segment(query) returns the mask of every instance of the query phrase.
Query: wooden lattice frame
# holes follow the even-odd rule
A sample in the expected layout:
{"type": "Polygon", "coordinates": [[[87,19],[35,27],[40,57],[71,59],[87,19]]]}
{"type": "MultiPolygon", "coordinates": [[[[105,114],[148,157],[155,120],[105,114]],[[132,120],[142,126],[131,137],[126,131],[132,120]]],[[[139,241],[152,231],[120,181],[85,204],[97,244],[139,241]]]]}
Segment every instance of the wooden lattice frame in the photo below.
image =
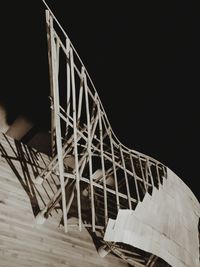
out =
{"type": "MultiPolygon", "coordinates": [[[[166,167],[158,161],[148,156],[128,148],[121,144],[113,132],[97,92],[85,67],[70,40],[48,7],[46,11],[47,34],[50,74],[52,120],[51,121],[52,151],[53,157],[51,162],[36,179],[36,183],[41,183],[53,173],[59,176],[60,180],[60,186],[57,192],[48,204],[40,214],[46,218],[57,205],[60,204],[63,212],[63,221],[65,232],[68,232],[68,216],[73,201],[76,201],[76,209],[78,220],[78,227],[80,231],[83,226],[91,229],[92,232],[100,234],[102,239],[109,218],[116,218],[119,208],[134,209],[143,198],[146,193],[151,193],[153,187],[159,187],[166,175],[166,167]],[[88,211],[82,208],[83,202],[88,203],[88,211]]],[[[135,253],[122,245],[109,243],[105,244],[117,255],[135,266],[153,266],[157,259],[154,255],[145,255],[139,252],[135,253]]]]}

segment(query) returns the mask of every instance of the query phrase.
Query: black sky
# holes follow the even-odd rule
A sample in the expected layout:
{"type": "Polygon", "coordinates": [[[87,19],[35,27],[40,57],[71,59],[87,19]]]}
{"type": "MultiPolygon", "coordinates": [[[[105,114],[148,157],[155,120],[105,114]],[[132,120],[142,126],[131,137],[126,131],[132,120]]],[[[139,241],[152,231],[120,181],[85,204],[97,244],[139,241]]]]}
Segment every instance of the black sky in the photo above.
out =
{"type": "MultiPolygon", "coordinates": [[[[133,1],[113,1],[112,5],[102,1],[84,1],[46,0],[63,26],[83,61],[96,87],[104,106],[114,131],[122,143],[133,149],[140,151],[157,159],[164,163],[182,178],[200,200],[199,185],[199,119],[200,109],[198,93],[200,87],[199,80],[199,36],[200,17],[192,1],[176,1],[169,6],[158,6],[149,2],[133,1]]],[[[44,14],[41,1],[14,1],[13,6],[3,4],[3,12],[8,15],[5,21],[1,17],[3,27],[2,60],[4,86],[1,90],[0,100],[5,103],[11,120],[14,113],[24,113],[42,127],[46,129],[49,103],[47,97],[49,88],[48,81],[48,70],[46,46],[46,34],[44,14]]]]}

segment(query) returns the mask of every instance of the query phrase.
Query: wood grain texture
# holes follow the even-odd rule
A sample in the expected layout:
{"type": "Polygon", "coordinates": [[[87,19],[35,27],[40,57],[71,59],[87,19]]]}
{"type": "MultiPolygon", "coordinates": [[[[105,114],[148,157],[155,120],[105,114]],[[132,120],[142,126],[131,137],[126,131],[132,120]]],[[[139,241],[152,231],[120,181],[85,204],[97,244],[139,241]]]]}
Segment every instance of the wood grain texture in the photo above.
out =
{"type": "MultiPolygon", "coordinates": [[[[127,266],[122,260],[110,254],[104,258],[100,258],[91,237],[85,228],[80,233],[77,227],[70,226],[68,233],[64,233],[63,225],[59,223],[61,222],[62,212],[58,210],[54,210],[48,220],[42,225],[37,225],[35,218],[37,214],[48,202],[55,191],[58,177],[54,177],[50,180],[44,182],[42,186],[32,183],[36,177],[49,161],[49,157],[19,143],[0,133],[0,151],[1,155],[0,168],[0,267],[75,267],[79,266],[88,267],[98,267],[102,266],[107,267],[116,266],[120,267],[127,266]]],[[[76,218],[71,218],[69,221],[76,226],[78,222],[76,218]]]]}

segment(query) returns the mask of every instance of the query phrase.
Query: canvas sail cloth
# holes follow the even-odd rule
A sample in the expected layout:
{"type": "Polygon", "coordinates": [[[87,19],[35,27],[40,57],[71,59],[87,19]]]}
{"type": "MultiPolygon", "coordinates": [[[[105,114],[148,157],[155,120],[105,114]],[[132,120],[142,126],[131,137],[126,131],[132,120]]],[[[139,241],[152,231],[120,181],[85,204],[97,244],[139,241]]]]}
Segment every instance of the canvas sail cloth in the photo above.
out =
{"type": "Polygon", "coordinates": [[[199,248],[198,225],[200,214],[200,205],[199,203],[191,191],[176,174],[169,169],[167,169],[167,179],[163,178],[163,183],[158,189],[154,188],[151,196],[148,192],[144,197],[143,201],[138,204],[135,210],[119,210],[116,220],[109,219],[104,238],[105,241],[120,242],[128,244],[148,252],[152,253],[166,261],[169,264],[174,267],[200,267],[199,256],[199,248]]]}

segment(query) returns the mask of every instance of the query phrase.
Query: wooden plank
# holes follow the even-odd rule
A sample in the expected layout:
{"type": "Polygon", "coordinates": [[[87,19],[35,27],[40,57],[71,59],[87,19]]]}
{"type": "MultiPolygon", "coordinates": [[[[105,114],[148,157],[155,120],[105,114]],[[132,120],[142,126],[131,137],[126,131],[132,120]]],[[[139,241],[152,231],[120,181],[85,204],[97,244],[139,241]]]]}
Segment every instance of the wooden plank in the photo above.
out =
{"type": "Polygon", "coordinates": [[[57,67],[59,55],[56,54],[56,47],[54,35],[53,20],[51,16],[50,17],[50,40],[52,56],[51,57],[52,77],[52,89],[53,95],[54,107],[53,109],[56,127],[55,126],[56,136],[56,142],[57,148],[58,162],[59,174],[60,182],[61,186],[62,200],[63,218],[65,231],[67,232],[67,220],[66,201],[66,196],[64,182],[64,170],[62,154],[62,145],[61,136],[62,138],[61,129],[60,119],[57,115],[59,114],[59,94],[58,75],[58,71],[57,67]]]}
{"type": "Polygon", "coordinates": [[[71,74],[72,92],[72,96],[73,114],[73,125],[74,143],[74,147],[75,163],[76,181],[77,200],[78,210],[79,225],[79,229],[81,232],[82,224],[81,203],[80,200],[80,178],[79,169],[78,150],[77,143],[78,139],[77,128],[77,119],[76,100],[76,93],[74,68],[74,64],[73,51],[71,47],[70,49],[70,66],[71,74]]]}
{"type": "Polygon", "coordinates": [[[90,114],[89,104],[88,93],[87,78],[85,74],[84,76],[84,80],[85,98],[86,105],[87,121],[87,134],[88,132],[87,141],[87,150],[89,162],[89,176],[91,195],[91,202],[92,220],[92,231],[95,232],[95,212],[94,197],[93,180],[92,176],[93,174],[92,158],[91,147],[92,144],[91,139],[91,124],[90,119],[91,121],[90,114]]]}
{"type": "Polygon", "coordinates": [[[98,105],[98,117],[99,123],[100,139],[100,144],[101,158],[101,162],[103,177],[103,190],[104,194],[103,192],[104,200],[104,211],[105,221],[105,225],[107,225],[108,219],[108,211],[107,196],[106,179],[105,170],[105,166],[103,154],[103,142],[102,127],[101,112],[99,102],[98,105]]]}
{"type": "Polygon", "coordinates": [[[132,209],[131,199],[130,192],[128,177],[127,175],[125,162],[123,152],[121,146],[119,146],[120,148],[120,153],[122,161],[122,164],[124,169],[124,173],[126,186],[128,201],[129,209],[132,209]]]}

